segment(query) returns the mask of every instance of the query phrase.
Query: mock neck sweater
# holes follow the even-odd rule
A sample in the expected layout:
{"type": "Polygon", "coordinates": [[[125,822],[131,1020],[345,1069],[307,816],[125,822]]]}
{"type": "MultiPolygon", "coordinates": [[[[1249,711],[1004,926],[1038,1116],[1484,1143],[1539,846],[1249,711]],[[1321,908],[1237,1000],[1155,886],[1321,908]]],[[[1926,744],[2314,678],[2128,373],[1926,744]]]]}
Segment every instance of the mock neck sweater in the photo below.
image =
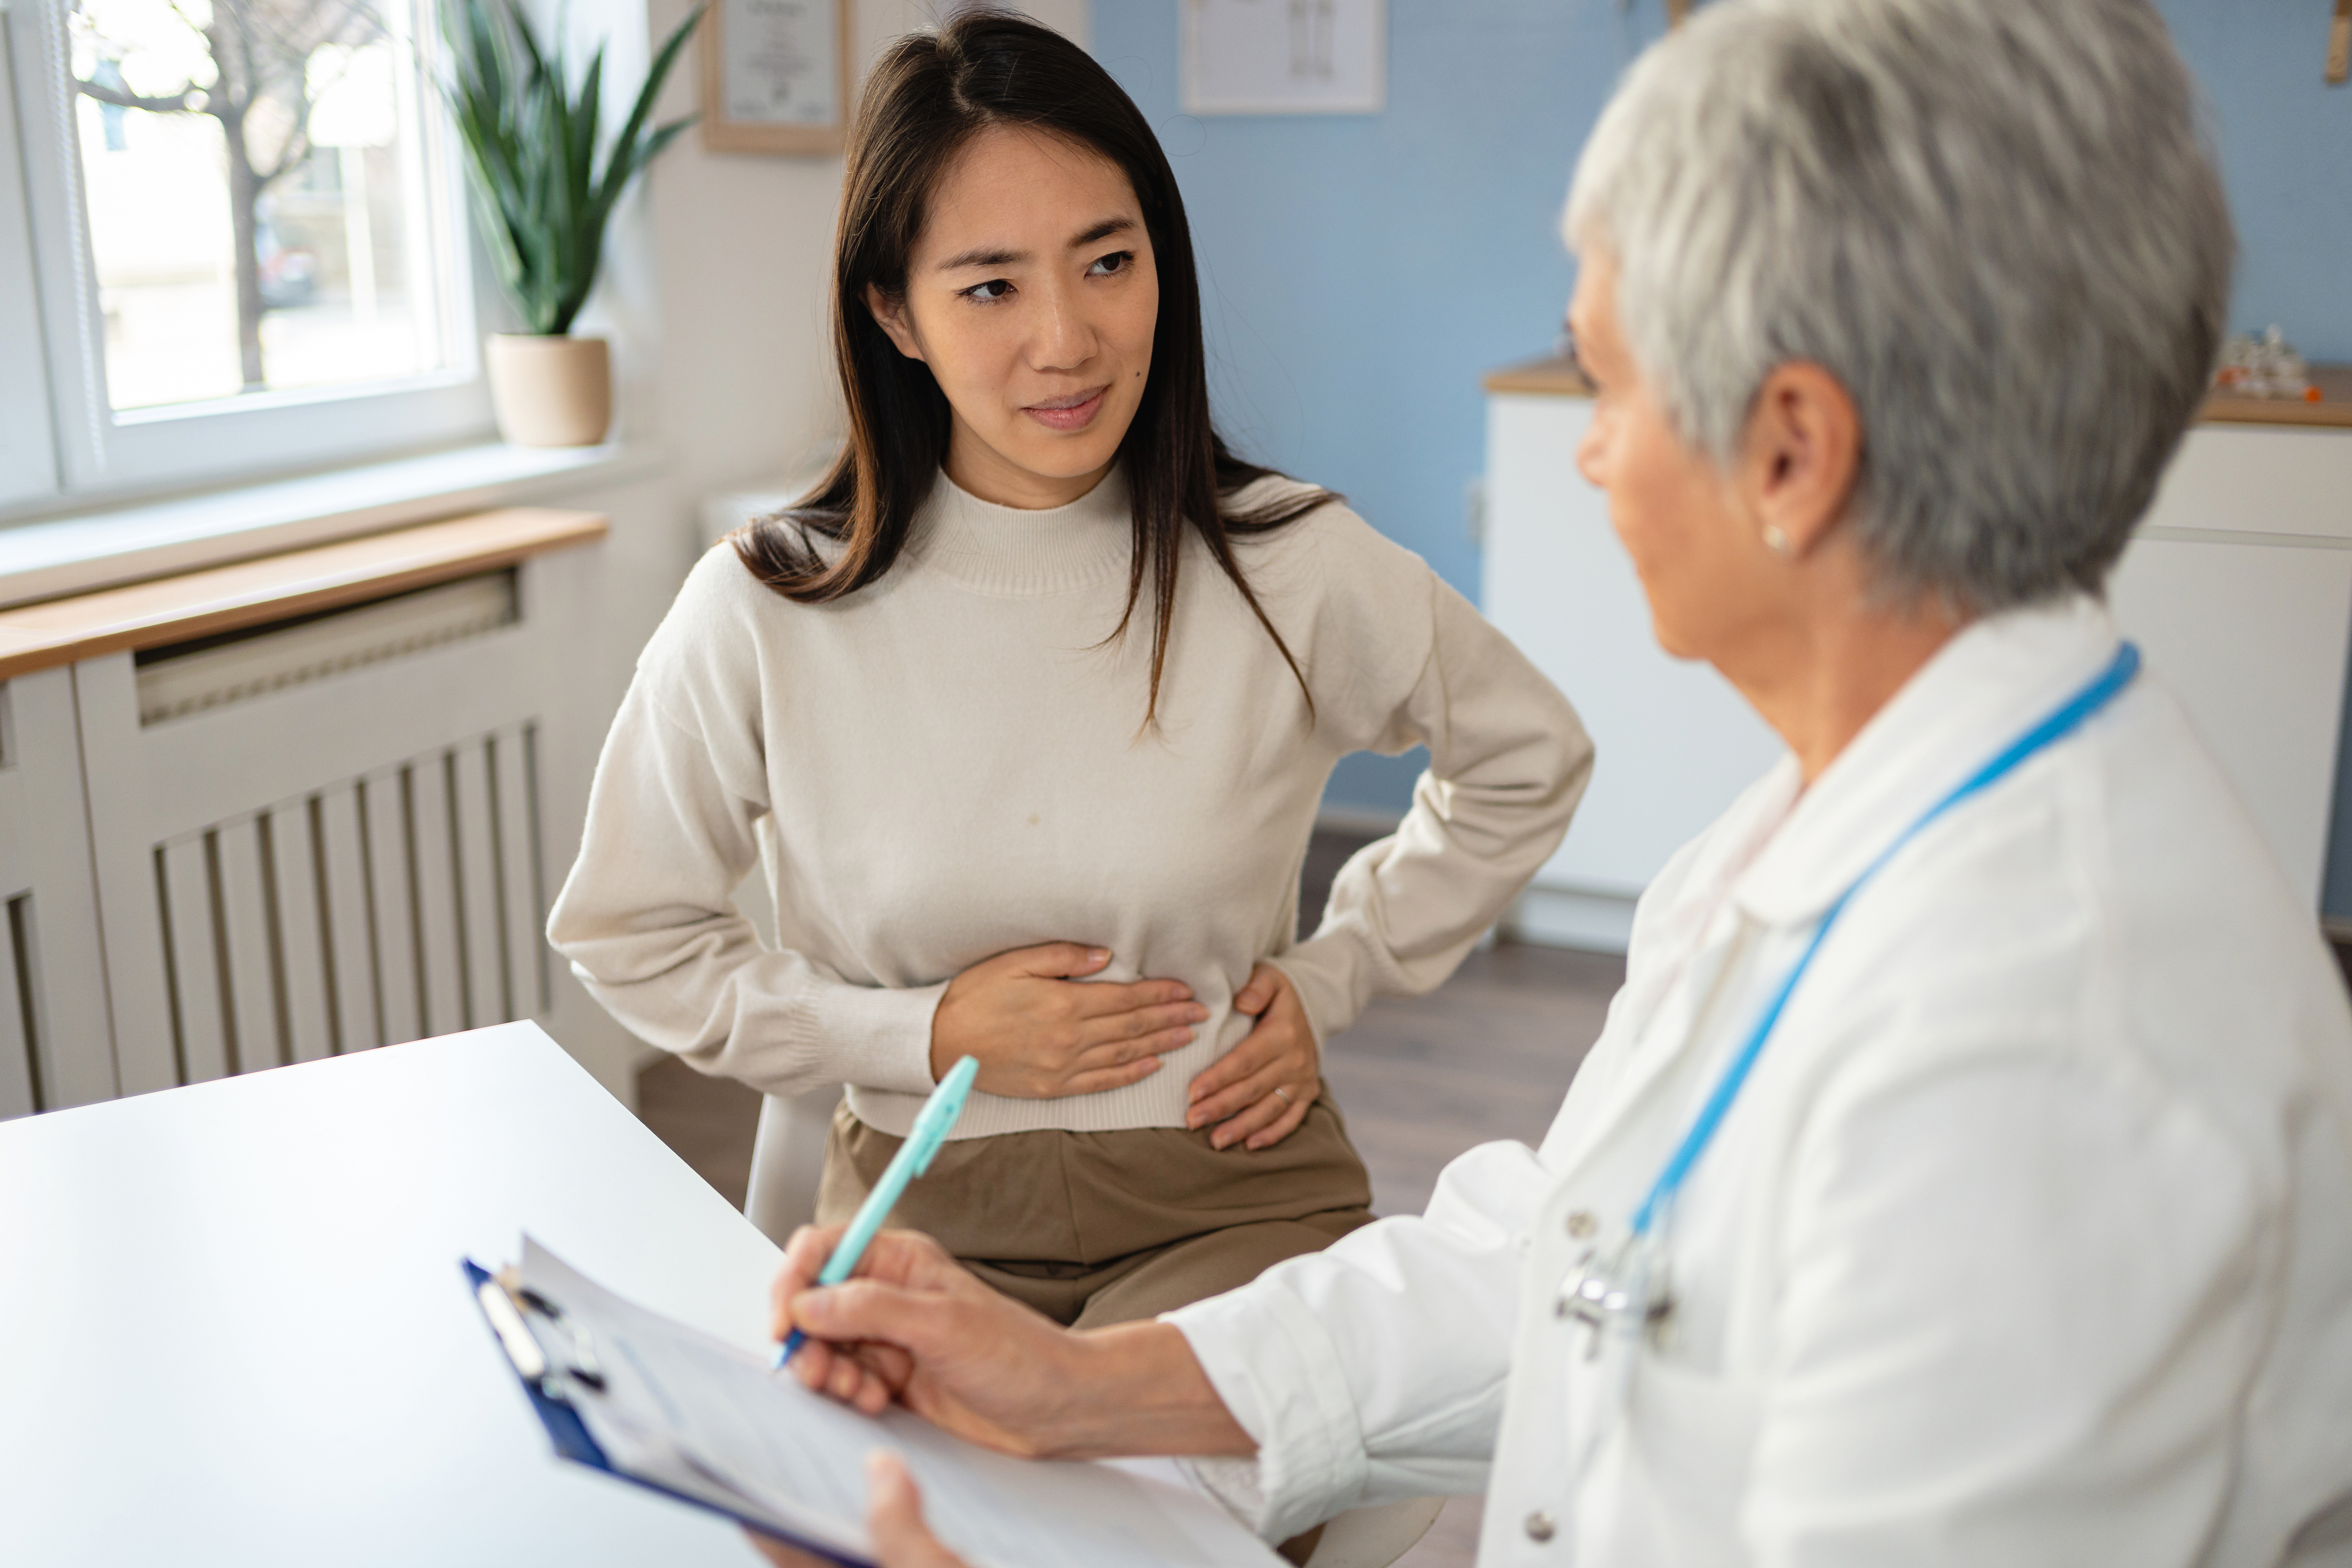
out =
{"type": "MultiPolygon", "coordinates": [[[[1189,1082],[1250,1030],[1230,1003],[1258,961],[1271,959],[1293,980],[1319,1041],[1346,1027],[1373,995],[1424,993],[1444,978],[1558,845],[1587,778],[1592,751],[1570,705],[1522,654],[1422,562],[1335,502],[1234,547],[1248,581],[1298,662],[1314,701],[1199,539],[1187,532],[1156,724],[1145,725],[1151,643],[1149,593],[1122,637],[1131,542],[1128,487],[1116,473],[1078,502],[1044,512],[994,507],[939,477],[898,561],[877,582],[829,605],[793,603],[757,582],[725,543],[700,559],[643,654],[597,765],[580,854],[551,915],[549,936],[598,1000],[642,1039],[773,1095],[843,1082],[861,1121],[904,1136],[929,1090],[930,1020],[948,981],[973,963],[1013,948],[1066,940],[1108,948],[1106,980],[1176,977],[1210,1012],[1193,1041],[1138,1084],[1087,1095],[1034,1101],[974,1092],[953,1135],[1183,1126],[1189,1082]],[[1397,754],[1422,743],[1431,758],[1402,827],[1348,862],[1312,938],[1296,942],[1298,874],[1326,780],[1339,758],[1359,748],[1397,754]],[[779,946],[765,949],[731,899],[756,860],[773,892],[779,946]]],[[[1268,478],[1238,499],[1255,504],[1292,482],[1268,478]]]]}

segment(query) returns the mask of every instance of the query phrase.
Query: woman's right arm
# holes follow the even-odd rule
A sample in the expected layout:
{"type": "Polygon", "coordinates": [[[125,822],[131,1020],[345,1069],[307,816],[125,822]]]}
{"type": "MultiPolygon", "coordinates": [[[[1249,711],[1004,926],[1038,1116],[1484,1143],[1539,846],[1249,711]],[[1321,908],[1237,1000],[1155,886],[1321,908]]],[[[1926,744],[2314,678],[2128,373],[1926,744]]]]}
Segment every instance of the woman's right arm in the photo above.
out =
{"type": "Polygon", "coordinates": [[[643,1040],[684,1057],[695,1067],[780,1095],[845,1082],[910,1092],[929,1091],[930,1024],[946,984],[904,989],[855,985],[802,952],[765,950],[731,899],[758,854],[753,823],[766,810],[764,769],[730,754],[730,737],[707,736],[665,710],[642,666],[612,727],[594,776],[580,853],[550,916],[548,937],[597,1001],[643,1040]]]}
{"type": "Polygon", "coordinates": [[[1075,984],[1109,961],[1102,951],[1064,942],[999,954],[939,983],[902,989],[850,982],[812,955],[766,950],[733,904],[734,891],[758,857],[754,823],[769,810],[767,761],[755,720],[761,700],[753,661],[731,659],[751,638],[730,613],[734,561],[706,559],[646,653],[608,737],[594,776],[580,854],[549,918],[548,936],[598,1002],[640,1038],[711,1072],[781,1095],[843,1082],[919,1094],[963,1054],[982,1061],[979,1086],[991,1092],[1034,1099],[1117,1087],[1157,1070],[1160,1053],[1181,1048],[1205,1013],[1178,981],[1145,979],[1130,985],[1075,984]]]}

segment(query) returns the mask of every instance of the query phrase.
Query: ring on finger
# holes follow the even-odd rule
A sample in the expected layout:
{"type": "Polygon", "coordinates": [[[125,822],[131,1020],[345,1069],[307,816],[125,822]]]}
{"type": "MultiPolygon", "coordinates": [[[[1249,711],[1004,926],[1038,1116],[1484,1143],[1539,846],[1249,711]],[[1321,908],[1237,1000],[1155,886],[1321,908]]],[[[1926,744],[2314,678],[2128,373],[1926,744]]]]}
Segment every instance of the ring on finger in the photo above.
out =
{"type": "Polygon", "coordinates": [[[1281,1086],[1275,1086],[1271,1092],[1282,1099],[1286,1107],[1293,1103],[1291,1097],[1281,1086]]]}

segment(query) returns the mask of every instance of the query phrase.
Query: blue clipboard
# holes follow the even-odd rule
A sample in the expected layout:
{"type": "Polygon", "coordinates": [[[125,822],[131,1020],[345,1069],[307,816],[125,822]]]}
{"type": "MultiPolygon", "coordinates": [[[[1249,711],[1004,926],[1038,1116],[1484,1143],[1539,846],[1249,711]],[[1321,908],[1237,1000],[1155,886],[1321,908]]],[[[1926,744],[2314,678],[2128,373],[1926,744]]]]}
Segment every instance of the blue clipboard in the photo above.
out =
{"type": "Polygon", "coordinates": [[[577,1411],[562,1398],[546,1391],[542,1375],[533,1375],[514,1363],[504,1336],[481,1304],[479,1291],[486,1283],[501,1290],[493,1274],[467,1258],[460,1261],[471,1294],[541,1422],[559,1457],[674,1500],[721,1515],[744,1528],[845,1568],[874,1568],[871,1560],[843,1555],[837,1549],[787,1533],[772,1521],[750,1518],[706,1499],[690,1495],[615,1468],[594,1440],[577,1411]]]}

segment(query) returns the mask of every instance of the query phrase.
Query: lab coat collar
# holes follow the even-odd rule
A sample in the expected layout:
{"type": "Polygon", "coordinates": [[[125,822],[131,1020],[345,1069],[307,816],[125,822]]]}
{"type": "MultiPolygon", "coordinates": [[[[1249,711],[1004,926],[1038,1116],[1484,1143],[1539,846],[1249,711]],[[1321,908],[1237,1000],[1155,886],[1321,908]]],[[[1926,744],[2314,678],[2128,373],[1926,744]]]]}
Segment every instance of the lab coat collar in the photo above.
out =
{"type": "MultiPolygon", "coordinates": [[[[2107,609],[2085,595],[1986,618],[1963,629],[1896,693],[1801,797],[1737,883],[1734,895],[1741,909],[1770,926],[1807,925],[1823,914],[1896,836],[2004,747],[2095,678],[2114,656],[2119,640],[2107,609]]],[[[1784,759],[1785,788],[1795,788],[1795,762],[1784,759]]]]}

